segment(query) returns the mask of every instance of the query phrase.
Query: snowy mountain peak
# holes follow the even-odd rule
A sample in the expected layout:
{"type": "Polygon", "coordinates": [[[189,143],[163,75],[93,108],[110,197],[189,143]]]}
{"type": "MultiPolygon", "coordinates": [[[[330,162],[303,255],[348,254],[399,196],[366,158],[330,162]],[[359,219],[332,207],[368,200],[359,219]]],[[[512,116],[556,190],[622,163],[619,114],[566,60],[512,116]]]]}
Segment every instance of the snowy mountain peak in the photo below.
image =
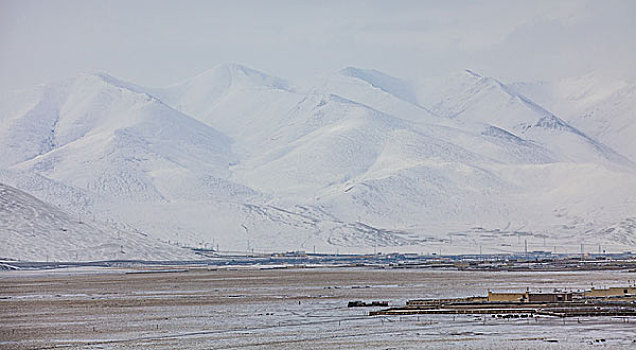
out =
{"type": "Polygon", "coordinates": [[[246,66],[238,64],[221,64],[203,72],[179,85],[198,85],[223,86],[227,88],[267,88],[289,90],[290,86],[285,80],[246,66]]]}
{"type": "Polygon", "coordinates": [[[174,108],[198,119],[206,121],[214,111],[215,106],[243,94],[292,94],[294,90],[287,82],[282,79],[242,65],[234,64],[220,64],[190,79],[165,88],[145,89],[153,95],[174,108]]]}
{"type": "Polygon", "coordinates": [[[481,78],[483,77],[479,74],[469,69],[467,69],[463,70],[471,76],[477,78],[481,78]]]}
{"type": "Polygon", "coordinates": [[[125,81],[113,76],[108,73],[102,72],[95,72],[93,73],[83,75],[84,79],[90,80],[91,79],[98,79],[107,84],[108,85],[140,94],[142,94],[148,98],[154,98],[148,94],[144,88],[133,83],[125,81]]]}
{"type": "Polygon", "coordinates": [[[41,100],[46,100],[49,104],[53,103],[58,104],[61,109],[65,101],[75,95],[92,96],[104,94],[118,95],[119,99],[124,97],[146,102],[153,100],[162,104],[144,88],[133,83],[122,80],[104,72],[91,72],[81,74],[69,79],[42,85],[37,88],[41,100]]]}
{"type": "Polygon", "coordinates": [[[414,90],[410,84],[400,79],[379,71],[371,69],[364,69],[353,67],[346,67],[339,72],[341,75],[358,79],[366,82],[375,88],[380,89],[403,100],[417,105],[417,99],[414,90]]]}

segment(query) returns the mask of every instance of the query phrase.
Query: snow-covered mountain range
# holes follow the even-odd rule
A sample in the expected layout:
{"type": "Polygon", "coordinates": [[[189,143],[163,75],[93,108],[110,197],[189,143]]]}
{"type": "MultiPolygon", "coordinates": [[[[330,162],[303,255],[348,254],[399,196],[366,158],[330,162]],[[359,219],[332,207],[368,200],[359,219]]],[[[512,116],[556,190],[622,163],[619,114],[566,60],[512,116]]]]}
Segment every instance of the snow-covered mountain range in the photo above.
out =
{"type": "Polygon", "coordinates": [[[46,236],[47,225],[28,224],[27,213],[14,213],[5,202],[20,203],[24,207],[42,207],[33,196],[89,221],[99,230],[76,229],[67,241],[81,243],[106,234],[105,227],[140,233],[146,238],[190,246],[209,245],[230,251],[272,251],[299,250],[329,252],[368,252],[373,245],[384,251],[447,252],[473,252],[480,244],[486,252],[520,251],[526,240],[532,249],[578,251],[581,243],[609,250],[626,250],[636,243],[636,143],[633,136],[636,131],[636,84],[609,81],[593,75],[551,83],[504,83],[468,70],[443,77],[408,82],[374,70],[348,67],[305,88],[241,65],[221,65],[183,82],[164,88],[146,88],[102,74],[90,74],[4,96],[0,102],[0,182],[7,184],[2,192],[4,227],[0,227],[0,238],[13,243],[1,253],[7,258],[20,258],[18,252],[46,241],[16,237],[46,236]],[[10,216],[21,216],[12,228],[10,216]]]}

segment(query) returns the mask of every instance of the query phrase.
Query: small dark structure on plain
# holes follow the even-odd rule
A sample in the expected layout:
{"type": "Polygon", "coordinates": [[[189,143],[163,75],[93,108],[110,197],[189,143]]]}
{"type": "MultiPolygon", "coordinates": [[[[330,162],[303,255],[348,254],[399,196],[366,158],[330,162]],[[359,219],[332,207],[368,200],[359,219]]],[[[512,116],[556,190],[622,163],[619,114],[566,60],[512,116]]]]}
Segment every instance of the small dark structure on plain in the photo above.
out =
{"type": "Polygon", "coordinates": [[[358,301],[351,301],[348,303],[348,307],[388,307],[389,303],[388,301],[374,301],[370,302],[358,301]]]}

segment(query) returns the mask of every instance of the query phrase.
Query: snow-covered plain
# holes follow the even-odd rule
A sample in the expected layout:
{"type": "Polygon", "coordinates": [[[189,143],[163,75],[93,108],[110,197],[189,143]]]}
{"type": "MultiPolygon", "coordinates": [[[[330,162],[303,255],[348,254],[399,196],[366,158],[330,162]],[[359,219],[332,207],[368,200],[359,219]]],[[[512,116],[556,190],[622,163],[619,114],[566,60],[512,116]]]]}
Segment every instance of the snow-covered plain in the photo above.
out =
{"type": "Polygon", "coordinates": [[[214,271],[198,268],[177,272],[169,267],[130,273],[115,269],[52,271],[0,271],[0,302],[6,322],[0,323],[0,347],[11,349],[56,348],[159,349],[418,349],[580,349],[599,347],[614,349],[632,348],[636,337],[633,317],[584,317],[576,318],[538,317],[511,319],[494,318],[490,315],[446,315],[368,316],[368,312],[378,308],[349,308],[346,303],[353,300],[384,300],[397,307],[414,298],[438,298],[486,295],[489,289],[497,291],[550,290],[557,288],[585,289],[594,286],[621,286],[635,274],[622,271],[531,272],[455,271],[445,270],[347,268],[257,269],[222,269],[214,271]]]}
{"type": "MultiPolygon", "coordinates": [[[[374,245],[383,251],[448,252],[474,253],[480,244],[484,252],[522,251],[526,240],[532,249],[578,251],[582,242],[591,250],[630,250],[636,242],[636,160],[634,138],[634,85],[588,76],[556,83],[504,83],[468,70],[448,76],[408,82],[377,71],[350,67],[304,87],[244,66],[231,64],[218,66],[191,79],[165,88],[146,88],[103,74],[90,74],[10,94],[0,99],[0,181],[102,227],[114,227],[147,235],[151,239],[191,246],[210,245],[228,251],[269,251],[298,250],[330,252],[370,252],[374,245]]],[[[14,241],[3,257],[18,259],[25,244],[45,244],[16,238],[43,234],[23,225],[11,226],[11,220],[0,232],[2,239],[14,241]]],[[[82,230],[84,236],[99,234],[82,230]]]]}

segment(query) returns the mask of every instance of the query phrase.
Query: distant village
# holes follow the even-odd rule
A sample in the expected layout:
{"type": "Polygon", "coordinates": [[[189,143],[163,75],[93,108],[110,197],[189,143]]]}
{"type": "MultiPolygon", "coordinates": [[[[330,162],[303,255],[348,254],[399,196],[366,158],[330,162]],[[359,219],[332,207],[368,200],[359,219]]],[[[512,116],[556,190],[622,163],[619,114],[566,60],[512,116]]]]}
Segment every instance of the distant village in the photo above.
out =
{"type": "Polygon", "coordinates": [[[303,251],[293,251],[274,253],[234,252],[222,252],[214,249],[190,248],[204,259],[200,260],[184,261],[152,261],[130,260],[114,260],[87,262],[11,261],[0,262],[0,269],[41,268],[53,268],[77,266],[98,266],[102,267],[115,266],[167,265],[244,266],[274,266],[281,268],[329,266],[336,267],[366,266],[384,268],[451,268],[461,270],[515,271],[521,270],[544,271],[587,270],[621,270],[636,271],[636,256],[633,252],[611,253],[586,253],[582,254],[570,253],[555,254],[549,251],[534,251],[500,254],[451,254],[443,255],[435,253],[429,254],[405,253],[400,252],[367,254],[311,253],[303,251]]]}
{"type": "Polygon", "coordinates": [[[591,316],[636,316],[636,285],[602,288],[594,288],[582,291],[569,291],[555,290],[551,292],[532,292],[528,289],[522,292],[498,292],[488,291],[488,296],[442,299],[425,299],[409,300],[404,307],[392,308],[370,312],[370,316],[381,315],[440,314],[489,314],[493,317],[516,318],[522,317],[526,318],[537,315],[562,317],[591,316]]]}

